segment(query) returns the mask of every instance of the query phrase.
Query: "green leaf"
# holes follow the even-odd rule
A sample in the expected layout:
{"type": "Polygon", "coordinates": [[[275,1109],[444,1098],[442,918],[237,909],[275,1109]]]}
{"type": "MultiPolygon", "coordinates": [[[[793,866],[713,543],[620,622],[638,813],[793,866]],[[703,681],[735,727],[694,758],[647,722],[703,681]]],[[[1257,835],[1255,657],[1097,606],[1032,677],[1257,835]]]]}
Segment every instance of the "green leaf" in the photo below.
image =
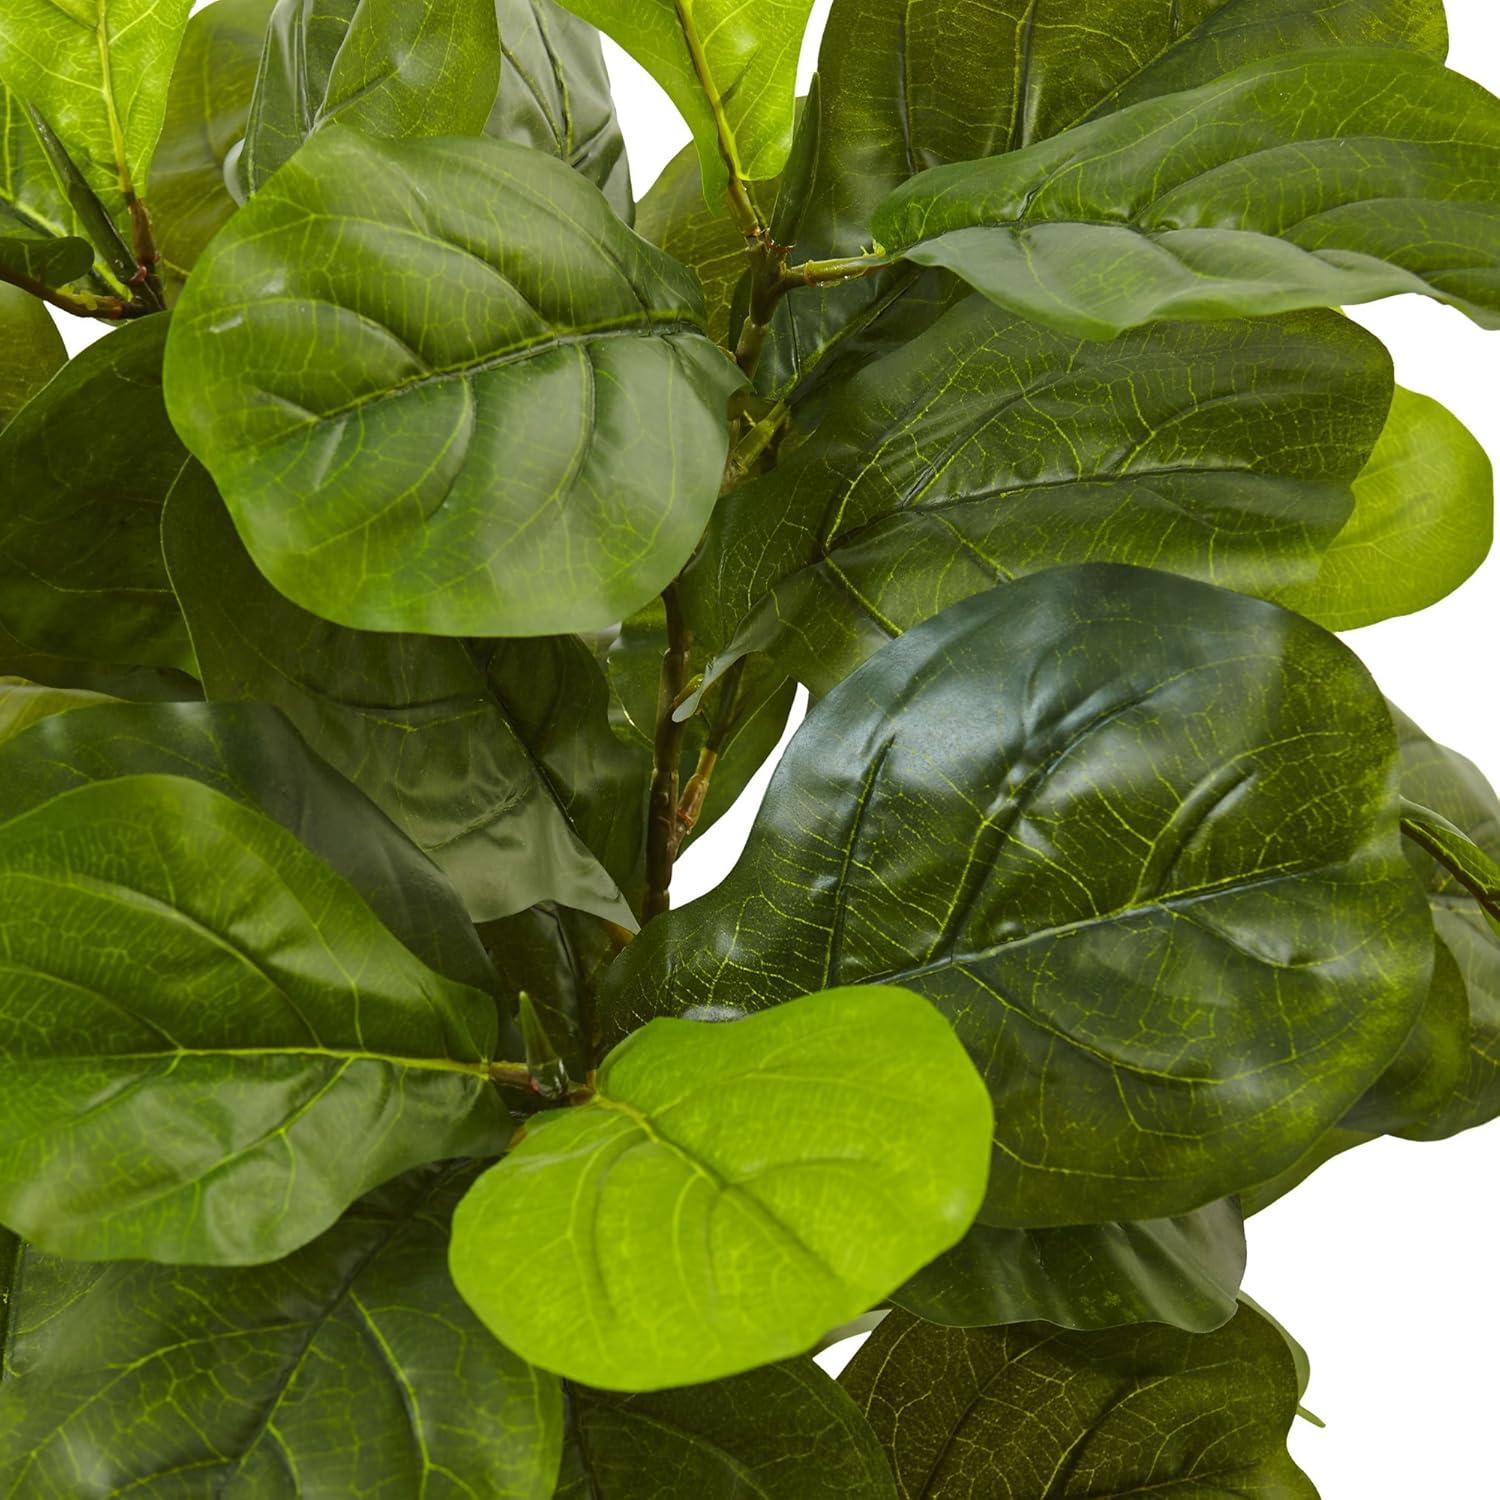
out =
{"type": "Polygon", "coordinates": [[[886,646],[814,707],[783,758],[736,870],[710,894],[650,924],[610,970],[604,1001],[611,1036],[648,1016],[700,1003],[759,1008],[828,984],[899,983],[929,997],[951,1020],[987,1079],[996,1108],[996,1146],[984,1222],[1030,1227],[1177,1216],[1280,1171],[1347,1111],[1398,1052],[1422,1005],[1431,957],[1431,928],[1400,846],[1394,791],[1396,745],[1385,704],[1359,663],[1333,636],[1277,607],[1159,572],[1094,564],[1046,571],[965,600],[886,646]]]}
{"type": "Polygon", "coordinates": [[[269,702],[284,711],[318,753],[363,789],[447,873],[477,922],[510,915],[542,900],[558,900],[633,926],[633,918],[619,888],[638,879],[644,827],[644,787],[650,772],[609,731],[603,676],[578,642],[542,641],[517,644],[510,675],[487,671],[479,653],[461,641],[349,630],[308,613],[278,594],[254,567],[208,477],[199,470],[173,494],[163,520],[163,541],[171,577],[190,630],[206,690],[212,699],[269,702]],[[575,744],[582,748],[569,764],[555,748],[575,744]]]}
{"type": "Polygon", "coordinates": [[[0,744],[4,744],[43,719],[85,707],[94,707],[115,702],[109,696],[85,690],[57,688],[36,684],[19,677],[0,675],[0,744]]]}
{"type": "Polygon", "coordinates": [[[1030,1230],[975,1225],[957,1246],[922,1270],[891,1297],[896,1304],[930,1323],[966,1327],[1040,1321],[1071,1328],[1100,1329],[1142,1322],[1166,1323],[1193,1332],[1209,1332],[1233,1317],[1247,1257],[1242,1217],[1234,1200],[1222,1200],[1179,1218],[1030,1230]]]}
{"type": "Polygon", "coordinates": [[[172,78],[161,139],[154,157],[150,208],[164,275],[171,284],[183,282],[210,241],[238,207],[226,183],[226,163],[244,138],[265,36],[275,0],[216,0],[190,19],[172,78]]]}
{"type": "Polygon", "coordinates": [[[563,1412],[559,1386],[487,1337],[454,1291],[445,1268],[449,1214],[474,1174],[470,1166],[409,1173],[362,1200],[320,1239],[277,1264],[249,1269],[163,1267],[149,1264],[77,1265],[18,1244],[8,1257],[6,1376],[0,1387],[0,1488],[40,1500],[100,1500],[125,1493],[220,1496],[227,1500],[276,1495],[461,1494],[496,1500],[541,1500],[552,1494],[561,1449],[563,1412]]]}
{"type": "Polygon", "coordinates": [[[556,1500],[638,1500],[675,1495],[701,1500],[735,1500],[752,1493],[759,1500],[894,1500],[895,1490],[886,1460],[867,1423],[846,1393],[807,1358],[767,1366],[727,1380],[650,1394],[622,1395],[574,1385],[568,1386],[569,1438],[556,1500]]]}
{"type": "Polygon", "coordinates": [[[1317,575],[1321,554],[1349,519],[1352,484],[1374,448],[1390,406],[1390,358],[1377,340],[1330,311],[1209,324],[1158,324],[1104,345],[1057,334],[971,297],[911,344],[862,370],[832,397],[820,426],[769,475],[732,494],[720,505],[684,585],[688,611],[699,637],[727,646],[709,679],[746,650],[770,651],[783,668],[822,692],[901,631],[996,583],[1062,564],[1098,561],[1148,565],[1262,596],[1317,575]]]}
{"type": "Polygon", "coordinates": [[[485,128],[487,134],[542,150],[569,164],[602,191],[617,213],[629,223],[633,216],[634,204],[624,138],[616,114],[598,34],[593,28],[551,0],[498,0],[502,67],[499,94],[485,128]]]}
{"type": "Polygon", "coordinates": [[[377,143],[338,129],[316,135],[220,234],[198,267],[174,316],[167,363],[167,401],[180,433],[213,474],[256,563],[279,590],[310,611],[354,628],[456,635],[542,635],[614,625],[659,592],[693,549],[718,494],[727,446],[726,400],[740,376],[701,332],[702,301],[688,273],[633,234],[577,172],[530,149],[485,139],[377,143]]]}
{"type": "Polygon", "coordinates": [[[1500,922],[1500,861],[1491,856],[1442,814],[1412,801],[1404,800],[1402,806],[1402,832],[1408,839],[1426,851],[1473,898],[1492,920],[1500,922]]]}
{"type": "Polygon", "coordinates": [[[661,84],[692,130],[700,158],[704,196],[714,202],[721,196],[729,172],[747,182],[765,181],[779,175],[790,151],[794,120],[796,74],[802,40],[814,0],[759,0],[752,6],[729,0],[567,0],[567,7],[610,36],[661,84]]]}
{"type": "Polygon", "coordinates": [[[1274,599],[1333,630],[1350,630],[1425,608],[1447,596],[1475,572],[1490,551],[1494,527],[1494,473],[1487,453],[1463,425],[1435,400],[1398,388],[1387,426],[1366,467],[1354,483],[1355,511],[1324,557],[1316,578],[1276,591],[1274,599]]]}
{"type": "Polygon", "coordinates": [[[493,991],[496,979],[461,902],[433,865],[354,788],[316,756],[277,711],[264,705],[114,704],[89,693],[50,694],[45,688],[8,688],[0,702],[13,711],[91,706],[88,716],[50,719],[4,753],[5,776],[0,785],[0,819],[21,815],[62,794],[93,782],[145,775],[187,777],[278,822],[350,883],[385,925],[432,969],[473,988],[493,991]]]}
{"type": "Polygon", "coordinates": [[[33,295],[40,295],[42,290],[58,290],[84,277],[93,265],[93,252],[87,241],[76,237],[52,240],[35,238],[27,235],[10,235],[0,239],[0,277],[24,288],[33,295]]]}
{"type": "Polygon", "coordinates": [[[501,78],[495,0],[446,0],[440,5],[412,5],[409,0],[279,0],[270,22],[248,119],[241,165],[251,193],[257,191],[313,135],[333,124],[349,125],[370,136],[387,138],[476,135],[485,127],[501,78]]]}
{"type": "Polygon", "coordinates": [[[1200,88],[1142,103],[1007,156],[931,169],[897,189],[876,214],[872,229],[887,254],[953,270],[1004,307],[1081,337],[1104,338],[1159,317],[1219,317],[1366,301],[1403,292],[1421,292],[1458,307],[1485,327],[1500,324],[1500,106],[1484,89],[1428,58],[1392,50],[1348,49],[1253,63],[1200,88]],[[1366,143],[1358,154],[1348,151],[1351,137],[1366,143]]]}
{"type": "Polygon", "coordinates": [[[194,670],[193,652],[161,558],[161,506],[191,462],[168,422],[160,387],[168,319],[154,316],[122,327],[79,354],[0,432],[0,617],[6,631],[32,650],[110,664],[194,670]]]}
{"type": "Polygon", "coordinates": [[[1218,1332],[1194,1334],[1150,1324],[1104,1332],[1066,1332],[1037,1324],[973,1331],[934,1328],[898,1312],[886,1319],[850,1363],[841,1379],[873,1425],[891,1461],[902,1500],[983,1495],[1001,1500],[1076,1500],[1161,1493],[1257,1500],[1317,1500],[1317,1492],[1288,1455],[1285,1444],[1298,1404],[1297,1376],[1290,1350],[1275,1327],[1246,1306],[1218,1332]]]}
{"type": "MultiPolygon", "coordinates": [[[[1192,0],[1187,5],[1165,5],[1156,0],[1050,0],[1044,9],[1026,0],[992,0],[980,8],[909,4],[907,0],[834,0],[820,52],[817,77],[772,227],[778,243],[796,245],[798,259],[855,256],[872,243],[872,215],[884,198],[917,170],[1008,152],[1130,103],[1202,84],[1250,61],[1331,46],[1394,46],[1444,56],[1447,33],[1439,0],[1192,0]]],[[[779,395],[808,390],[852,355],[886,352],[927,327],[948,301],[944,278],[905,266],[813,296],[797,295],[783,301],[759,374],[762,389],[779,395]]]]}
{"type": "Polygon", "coordinates": [[[0,1049],[9,1082],[0,1106],[0,1221],[51,1253],[88,1259],[250,1264],[279,1258],[319,1235],[357,1196],[409,1167],[438,1158],[494,1151],[504,1113],[487,1078],[497,1019],[489,997],[436,975],[394,939],[346,881],[270,820],[199,783],[173,776],[141,775],[80,786],[0,823],[0,960],[9,978],[0,999],[0,1049]]]}
{"type": "Polygon", "coordinates": [[[811,995],[731,1025],[659,1019],[633,1035],[604,1061],[590,1103],[533,1120],[520,1143],[478,1183],[455,1214],[452,1270],[460,1290],[494,1334],[529,1361],[583,1383],[614,1389],[652,1390],[730,1375],[810,1349],[827,1330],[863,1312],[964,1234],[983,1195],[990,1117],[984,1090],[941,1017],[924,1001],[897,989],[873,988],[811,995]]]}
{"type": "Polygon", "coordinates": [[[16,414],[67,363],[67,352],[54,322],[41,302],[14,287],[0,285],[0,395],[0,431],[16,414]]]}
{"type": "Polygon", "coordinates": [[[131,205],[148,193],[148,170],[162,128],[172,71],[191,8],[189,0],[7,0],[6,22],[0,30],[0,72],[9,88],[39,110],[116,224],[128,233],[131,205]]]}

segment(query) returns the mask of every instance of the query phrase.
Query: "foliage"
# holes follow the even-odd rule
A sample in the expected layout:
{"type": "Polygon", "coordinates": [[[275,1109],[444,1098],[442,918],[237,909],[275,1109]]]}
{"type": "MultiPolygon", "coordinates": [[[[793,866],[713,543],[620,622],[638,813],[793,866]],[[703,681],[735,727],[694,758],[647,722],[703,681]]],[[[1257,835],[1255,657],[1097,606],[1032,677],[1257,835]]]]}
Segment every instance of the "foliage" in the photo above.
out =
{"type": "Polygon", "coordinates": [[[1247,1216],[1376,1135],[1437,1140],[1500,1116],[1500,801],[1475,768],[1396,710],[1334,632],[1428,607],[1477,569],[1493,537],[1490,461],[1450,412],[1396,385],[1389,355],[1336,307],[1413,290],[1500,326],[1500,103],[1448,69],[1438,0],[997,0],[835,0],[810,95],[794,97],[807,1],[213,0],[11,0],[0,35],[0,919],[0,1491],[17,1496],[825,1497],[1314,1494],[1287,1450],[1306,1358],[1241,1292],[1247,1216]],[[596,26],[656,75],[695,138],[636,205],[596,26]],[[734,871],[702,900],[671,910],[673,864],[773,755],[800,685],[812,695],[734,871]],[[69,362],[53,313],[123,325],[69,362]],[[808,1356],[849,1331],[871,1334],[838,1382],[808,1356]]]}

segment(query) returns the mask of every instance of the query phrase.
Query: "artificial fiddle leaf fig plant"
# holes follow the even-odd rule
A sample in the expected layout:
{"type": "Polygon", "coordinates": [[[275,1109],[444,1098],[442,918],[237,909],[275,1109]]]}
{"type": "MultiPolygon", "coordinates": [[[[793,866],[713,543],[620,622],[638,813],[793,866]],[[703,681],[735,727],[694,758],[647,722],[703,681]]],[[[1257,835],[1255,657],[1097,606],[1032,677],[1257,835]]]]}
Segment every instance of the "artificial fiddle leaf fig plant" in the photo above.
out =
{"type": "Polygon", "coordinates": [[[811,93],[793,89],[809,3],[235,0],[13,0],[0,27],[0,1161],[0,1492],[49,1500],[112,1496],[835,1497],[1314,1494],[1286,1447],[1307,1375],[1301,1351],[1241,1293],[1248,1216],[1363,1140],[1441,1138],[1500,1116],[1500,801],[1473,765],[1423,735],[1332,632],[1426,607],[1464,582],[1490,548],[1494,480],[1481,447],[1441,405],[1396,386],[1389,355],[1337,307],[1412,289],[1500,323],[1500,102],[1450,71],[1437,0],[1056,1],[834,0],[811,93]],[[596,26],[657,76],[694,138],[636,205],[596,26]],[[733,873],[701,900],[672,910],[673,866],[771,758],[800,684],[812,695],[733,873]],[[875,1330],[837,1383],[809,1356],[832,1338],[875,1330]],[[123,324],[69,362],[52,318],[123,324]]]}

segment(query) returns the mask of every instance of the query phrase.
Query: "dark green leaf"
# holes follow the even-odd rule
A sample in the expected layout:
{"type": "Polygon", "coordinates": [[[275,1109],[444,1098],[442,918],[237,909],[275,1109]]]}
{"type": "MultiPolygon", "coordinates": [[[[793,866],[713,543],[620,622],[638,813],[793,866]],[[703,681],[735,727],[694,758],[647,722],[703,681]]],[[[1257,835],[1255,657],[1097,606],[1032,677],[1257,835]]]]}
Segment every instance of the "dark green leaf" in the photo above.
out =
{"type": "Polygon", "coordinates": [[[871,1421],[892,1463],[902,1500],[1093,1500],[1169,1492],[1194,1497],[1235,1497],[1239,1500],[1317,1500],[1317,1492],[1291,1459],[1284,1446],[1298,1403],[1297,1377],[1290,1350],[1275,1327],[1247,1306],[1217,1332],[1195,1334],[1149,1324],[1104,1332],[1066,1332],[1037,1324],[973,1331],[934,1328],[898,1312],[887,1319],[853,1359],[841,1380],[871,1421]]]}
{"type": "Polygon", "coordinates": [[[901,1307],[931,1323],[965,1327],[1040,1321],[1071,1328],[1099,1329],[1143,1322],[1165,1323],[1197,1333],[1219,1328],[1233,1316],[1247,1257],[1242,1216],[1233,1200],[1222,1200],[1179,1218],[1031,1230],[998,1228],[976,1223],[959,1245],[922,1270],[891,1298],[901,1307]]]}
{"type": "Polygon", "coordinates": [[[632,234],[595,189],[569,168],[530,149],[486,139],[376,143],[337,129],[316,135],[223,231],[200,263],[175,315],[167,365],[168,402],[179,431],[214,475],[256,563],[282,592],[319,615],[357,628],[459,635],[542,635],[614,625],[659,592],[694,547],[718,494],[727,446],[726,400],[740,377],[701,332],[702,300],[688,272],[632,234]]]}
{"type": "Polygon", "coordinates": [[[315,133],[333,124],[351,125],[369,136],[392,138],[477,134],[485,125],[500,83],[500,65],[495,0],[445,0],[440,4],[415,5],[408,0],[279,0],[270,22],[248,119],[242,163],[249,189],[254,193],[315,133]]]}
{"type": "MultiPolygon", "coordinates": [[[[276,1259],[315,1238],[360,1194],[409,1167],[438,1158],[495,1151],[504,1114],[486,1075],[498,1028],[490,998],[435,974],[391,937],[349,884],[269,819],[196,781],[163,774],[82,784],[0,824],[0,962],[9,977],[0,998],[0,1048],[8,1081],[0,1107],[0,1221],[51,1253],[81,1258],[246,1264],[276,1259]]],[[[4,749],[0,769],[27,744],[24,736],[4,749]]],[[[63,725],[107,710],[97,709],[51,721],[63,725]]]]}
{"type": "Polygon", "coordinates": [[[164,275],[173,283],[183,281],[211,239],[237,209],[225,179],[226,162],[244,137],[264,39],[275,0],[216,0],[190,20],[173,75],[162,134],[153,163],[150,207],[164,275]]]}
{"type": "Polygon", "coordinates": [[[14,416],[67,362],[67,352],[56,326],[43,303],[12,286],[0,285],[0,431],[14,416]]]}
{"type": "Polygon", "coordinates": [[[489,135],[538,148],[566,162],[601,190],[619,215],[629,222],[635,210],[624,138],[617,120],[597,31],[551,0],[499,0],[502,66],[499,95],[485,129],[489,135]]]}
{"type": "Polygon", "coordinates": [[[1440,812],[1408,800],[1402,803],[1402,831],[1408,839],[1426,851],[1479,905],[1493,921],[1500,922],[1500,863],[1440,812]]]}
{"type": "Polygon", "coordinates": [[[796,73],[803,36],[814,0],[760,0],[752,6],[730,0],[567,0],[568,8],[613,38],[658,81],[691,128],[699,151],[705,198],[718,203],[729,169],[746,182],[766,181],[779,175],[790,149],[794,119],[796,73]]]}
{"type": "Polygon", "coordinates": [[[1422,609],[1447,596],[1476,571],[1490,550],[1494,525],[1494,474],[1487,453],[1463,425],[1435,400],[1398,388],[1388,423],[1364,471],[1354,483],[1354,512],[1324,557],[1315,579],[1276,591],[1271,597],[1333,630],[1349,630],[1422,609]]]}
{"type": "Polygon", "coordinates": [[[93,252],[88,242],[80,238],[43,239],[24,235],[8,235],[0,239],[0,277],[35,293],[42,289],[57,290],[85,276],[94,262],[93,252]]]}
{"type": "Polygon", "coordinates": [[[82,352],[0,433],[0,614],[6,632],[34,651],[111,664],[194,670],[193,654],[160,552],[161,507],[191,462],[167,419],[160,388],[168,319],[155,316],[122,327],[82,352]]]}
{"type": "Polygon", "coordinates": [[[542,900],[559,900],[630,925],[634,921],[617,885],[637,880],[644,825],[644,787],[649,771],[610,734],[602,674],[578,642],[520,642],[501,656],[515,667],[509,674],[489,671],[466,643],[434,637],[354,631],[307,613],[276,592],[251,563],[210,480],[198,470],[173,496],[162,525],[166,557],[210,698],[271,702],[287,714],[318,753],[362,788],[447,873],[478,922],[509,915],[542,900]],[[582,747],[570,762],[557,753],[557,745],[582,747]]]}
{"type": "Polygon", "coordinates": [[[1361,666],[1333,636],[1277,607],[1151,570],[1094,565],[1042,572],[959,603],[885,647],[818,704],[789,746],[736,870],[709,895],[652,923],[609,972],[607,1032],[692,1004],[768,1005],[826,984],[902,983],[931,998],[950,1018],[985,1073],[996,1105],[997,1138],[984,1221],[1018,1228],[1173,1216],[1235,1192],[1281,1170],[1347,1111],[1402,1047],[1427,990],[1432,931],[1400,847],[1394,788],[1396,745],[1385,704],[1361,666]]]}
{"type": "Polygon", "coordinates": [[[1004,307],[1082,337],[1104,338],[1159,317],[1218,317],[1365,301],[1402,292],[1422,292],[1458,307],[1486,327],[1500,324],[1500,104],[1478,85],[1425,57],[1392,50],[1348,49],[1253,63],[1200,88],[1142,103],[1007,156],[931,169],[899,188],[875,215],[874,233],[888,254],[953,270],[1004,307]]]}
{"type": "Polygon", "coordinates": [[[223,1497],[466,1494],[492,1500],[543,1500],[552,1493],[562,1441],[562,1403],[557,1382],[528,1367],[486,1335],[454,1291],[445,1266],[448,1218],[473,1168],[413,1171],[360,1201],[319,1240],[272,1266],[242,1269],[70,1264],[18,1244],[7,1260],[6,1380],[0,1387],[0,1483],[8,1494],[44,1500],[99,1500],[128,1493],[223,1497]]]}
{"type": "Polygon", "coordinates": [[[811,995],[730,1025],[658,1020],[634,1034],[603,1062],[590,1103],[534,1119],[520,1143],[478,1183],[455,1215],[452,1267],[459,1289],[496,1336],[531,1362],[591,1385],[640,1391],[715,1379],[808,1350],[831,1328],[863,1312],[963,1235],[983,1195],[991,1117],[984,1089],[941,1017],[924,1001],[898,989],[870,988],[811,995]]]}
{"type": "Polygon", "coordinates": [[[6,0],[5,24],[0,29],[0,73],[11,90],[40,111],[115,222],[128,232],[130,203],[148,192],[148,169],[162,126],[172,71],[188,17],[191,0],[6,0]]]}
{"type": "Polygon", "coordinates": [[[809,1359],[787,1361],[714,1383],[640,1395],[622,1395],[576,1386],[568,1386],[569,1436],[556,1500],[742,1500],[748,1494],[766,1500],[894,1500],[895,1491],[887,1463],[869,1427],[847,1394],[809,1359]]]}
{"type": "Polygon", "coordinates": [[[5,743],[43,719],[85,707],[95,707],[112,703],[113,699],[105,695],[86,690],[51,687],[34,683],[19,677],[0,676],[0,744],[5,743]]]}
{"type": "Polygon", "coordinates": [[[1148,565],[1263,595],[1316,575],[1321,555],[1351,514],[1351,487],[1382,431],[1392,395],[1390,359],[1377,340],[1330,311],[1212,324],[1159,324],[1104,345],[1059,335],[971,297],[910,345],[867,367],[838,392],[816,431],[768,476],[741,488],[721,504],[687,578],[688,611],[700,635],[719,645],[733,636],[714,671],[748,650],[772,651],[783,667],[822,692],[897,633],[996,583],[1060,564],[1096,561],[1148,565]]]}

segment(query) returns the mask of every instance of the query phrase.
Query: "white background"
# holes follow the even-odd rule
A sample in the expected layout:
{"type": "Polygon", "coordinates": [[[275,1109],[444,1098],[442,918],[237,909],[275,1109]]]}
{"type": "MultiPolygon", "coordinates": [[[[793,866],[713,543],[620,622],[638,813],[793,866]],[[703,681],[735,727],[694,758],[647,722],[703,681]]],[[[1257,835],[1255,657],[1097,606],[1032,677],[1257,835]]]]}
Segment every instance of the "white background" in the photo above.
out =
{"type": "MultiPolygon", "coordinates": [[[[1500,1420],[1500,1298],[1495,1295],[1500,1228],[1500,1130],[1500,1124],[1444,1143],[1421,1145],[1383,1139],[1326,1165],[1305,1186],[1251,1221],[1248,1290],[1304,1341],[1314,1364],[1308,1405],[1329,1423],[1323,1432],[1299,1421],[1291,1449],[1328,1500],[1500,1500],[1500,1475],[1493,1458],[1493,1429],[1500,1420]]],[[[1500,783],[1500,555],[1500,550],[1458,593],[1419,616],[1395,620],[1348,636],[1387,692],[1433,736],[1465,752],[1500,783]]],[[[1500,457],[1500,336],[1487,336],[1455,312],[1411,297],[1356,310],[1354,315],[1392,348],[1402,384],[1443,401],[1500,457]]],[[[689,136],[663,93],[627,58],[606,42],[639,196],[689,136]]],[[[1454,66],[1500,93],[1500,22],[1493,0],[1448,0],[1454,66]]],[[[770,768],[741,803],[681,864],[677,889],[680,900],[708,889],[732,866],[770,768]]],[[[828,0],[820,0],[802,64],[805,89],[828,0]]],[[[73,352],[103,330],[62,318],[73,352]]]]}

